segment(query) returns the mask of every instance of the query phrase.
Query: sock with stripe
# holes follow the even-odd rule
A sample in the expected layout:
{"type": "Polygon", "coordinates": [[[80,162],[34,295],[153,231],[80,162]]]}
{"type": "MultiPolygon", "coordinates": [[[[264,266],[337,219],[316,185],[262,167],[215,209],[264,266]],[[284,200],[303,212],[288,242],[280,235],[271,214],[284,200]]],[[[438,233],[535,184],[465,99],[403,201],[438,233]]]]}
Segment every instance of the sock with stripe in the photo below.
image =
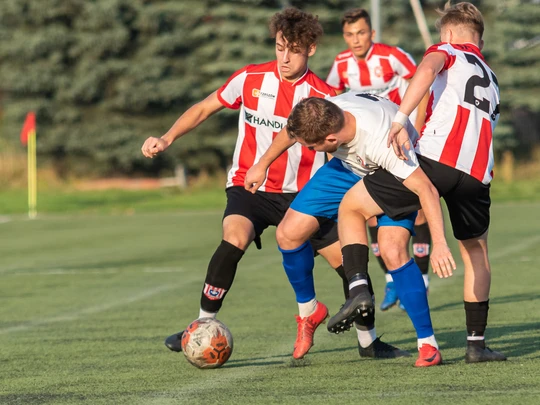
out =
{"type": "Polygon", "coordinates": [[[238,264],[244,253],[244,251],[223,239],[211,259],[209,263],[201,297],[200,308],[207,313],[217,313],[220,309],[227,293],[233,284],[238,264]]]}
{"type": "Polygon", "coordinates": [[[467,344],[482,347],[480,348],[485,348],[485,340],[484,336],[487,323],[489,304],[489,301],[477,302],[464,302],[466,317],[467,335],[468,333],[467,344]]]}
{"type": "Polygon", "coordinates": [[[414,226],[415,235],[412,239],[413,243],[413,248],[414,258],[416,263],[421,270],[422,274],[427,275],[429,272],[430,250],[431,236],[428,224],[424,222],[424,224],[414,226]]]}
{"type": "Polygon", "coordinates": [[[356,296],[362,285],[369,285],[368,278],[368,271],[369,249],[366,245],[358,244],[351,244],[343,247],[342,250],[343,266],[345,270],[345,274],[349,282],[349,294],[351,297],[356,296]]]}

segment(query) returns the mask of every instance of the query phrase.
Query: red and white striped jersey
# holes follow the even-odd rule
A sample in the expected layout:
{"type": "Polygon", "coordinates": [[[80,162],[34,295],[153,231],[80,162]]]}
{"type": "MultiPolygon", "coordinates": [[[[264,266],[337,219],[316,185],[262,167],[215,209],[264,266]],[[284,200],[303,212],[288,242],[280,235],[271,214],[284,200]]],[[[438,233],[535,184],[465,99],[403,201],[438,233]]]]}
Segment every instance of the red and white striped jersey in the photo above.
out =
{"type": "Polygon", "coordinates": [[[427,49],[426,55],[433,52],[440,52],[446,55],[446,62],[431,87],[431,91],[426,113],[426,123],[416,144],[416,150],[418,154],[455,168],[468,174],[487,185],[492,180],[494,163],[492,134],[499,118],[499,108],[500,98],[497,78],[485,61],[478,47],[472,44],[451,44],[439,43],[427,49]]]}
{"type": "MultiPolygon", "coordinates": [[[[334,90],[308,69],[305,74],[293,83],[282,80],[276,61],[255,65],[249,65],[235,72],[217,92],[220,102],[226,107],[233,109],[240,108],[239,123],[239,133],[233,157],[233,163],[228,175],[227,186],[243,186],[246,172],[266,151],[279,131],[286,125],[287,119],[293,107],[301,100],[308,97],[323,97],[335,94],[334,90]]],[[[325,162],[324,153],[311,151],[297,143],[290,148],[270,165],[265,182],[259,190],[276,193],[285,193],[298,192],[325,162]]]]}
{"type": "Polygon", "coordinates": [[[407,79],[411,79],[416,70],[416,65],[411,56],[400,48],[374,42],[364,59],[357,59],[349,49],[337,55],[326,81],[329,85],[338,90],[350,90],[375,94],[389,99],[399,105],[408,85],[407,79]]]}

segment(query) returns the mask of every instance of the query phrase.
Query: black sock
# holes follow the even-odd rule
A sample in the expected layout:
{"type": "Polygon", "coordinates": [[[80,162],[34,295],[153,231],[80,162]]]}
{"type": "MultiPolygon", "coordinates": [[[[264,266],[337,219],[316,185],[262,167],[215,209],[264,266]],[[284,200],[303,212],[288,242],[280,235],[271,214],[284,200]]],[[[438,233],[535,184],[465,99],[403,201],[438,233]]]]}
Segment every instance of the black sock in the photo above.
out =
{"type": "Polygon", "coordinates": [[[416,263],[420,269],[423,274],[429,274],[429,258],[430,252],[431,236],[428,225],[429,224],[425,223],[420,225],[416,225],[414,228],[416,235],[412,237],[413,243],[413,248],[414,258],[416,263]]]}
{"type": "Polygon", "coordinates": [[[347,277],[345,276],[345,272],[343,267],[341,264],[339,267],[335,269],[338,275],[341,277],[342,281],[343,290],[345,298],[346,299],[350,298],[349,297],[349,285],[347,277]]]}
{"type": "Polygon", "coordinates": [[[377,259],[378,262],[381,268],[385,274],[389,271],[388,270],[380,253],[378,246],[378,227],[376,226],[374,227],[368,226],[368,230],[369,230],[373,253],[377,259]],[[373,244],[376,244],[376,249],[374,249],[373,244]]]}
{"type": "Polygon", "coordinates": [[[484,336],[487,323],[489,304],[489,299],[488,301],[478,302],[464,302],[464,306],[466,314],[466,318],[467,334],[468,334],[467,341],[468,345],[474,345],[485,349],[485,343],[484,336]]]}
{"type": "Polygon", "coordinates": [[[358,244],[350,244],[352,245],[347,245],[342,248],[343,265],[349,284],[349,295],[354,296],[358,294],[363,285],[368,285],[368,271],[369,249],[366,245],[358,244]],[[351,284],[357,284],[351,288],[351,284]]]}
{"type": "Polygon", "coordinates": [[[223,239],[211,259],[208,268],[204,286],[201,296],[201,307],[204,311],[214,313],[218,312],[222,305],[223,301],[233,282],[237,270],[237,266],[243,255],[244,251],[224,240],[223,239]]]}

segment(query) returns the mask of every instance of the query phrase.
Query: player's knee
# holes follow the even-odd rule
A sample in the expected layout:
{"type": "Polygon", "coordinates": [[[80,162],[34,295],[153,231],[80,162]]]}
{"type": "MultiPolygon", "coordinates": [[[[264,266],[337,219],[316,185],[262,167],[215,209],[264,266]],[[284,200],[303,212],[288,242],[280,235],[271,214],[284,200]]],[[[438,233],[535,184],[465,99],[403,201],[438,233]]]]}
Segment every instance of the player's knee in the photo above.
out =
{"type": "Polygon", "coordinates": [[[297,238],[296,238],[292,228],[288,223],[284,222],[279,224],[276,230],[276,240],[280,248],[287,250],[294,249],[301,245],[303,242],[298,243],[297,238]]]}
{"type": "Polygon", "coordinates": [[[379,239],[379,244],[380,254],[384,262],[389,270],[393,270],[398,268],[402,266],[410,260],[410,256],[406,246],[401,243],[395,243],[391,240],[383,240],[379,239]]]}

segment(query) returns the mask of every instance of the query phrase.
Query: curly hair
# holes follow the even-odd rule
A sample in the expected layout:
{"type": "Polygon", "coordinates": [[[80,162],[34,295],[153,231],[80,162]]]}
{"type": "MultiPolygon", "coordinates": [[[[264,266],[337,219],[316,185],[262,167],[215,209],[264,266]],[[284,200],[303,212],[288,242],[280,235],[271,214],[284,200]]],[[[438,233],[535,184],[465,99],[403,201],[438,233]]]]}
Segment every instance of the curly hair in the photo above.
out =
{"type": "Polygon", "coordinates": [[[291,51],[307,50],[310,46],[315,45],[323,34],[323,29],[317,17],[293,7],[289,7],[280,12],[276,13],[271,19],[269,23],[269,27],[272,38],[275,38],[280,31],[288,43],[287,46],[291,51]]]}
{"type": "Polygon", "coordinates": [[[299,138],[310,144],[318,144],[323,142],[328,135],[337,133],[343,128],[345,121],[343,111],[335,104],[325,99],[314,97],[310,97],[300,101],[293,109],[287,120],[287,133],[291,139],[299,138]]]}
{"type": "Polygon", "coordinates": [[[460,2],[452,6],[448,0],[443,10],[436,9],[440,17],[435,24],[437,29],[440,31],[442,27],[448,24],[455,25],[462,25],[479,34],[481,39],[484,31],[484,21],[481,13],[473,4],[466,2],[460,2]]]}

